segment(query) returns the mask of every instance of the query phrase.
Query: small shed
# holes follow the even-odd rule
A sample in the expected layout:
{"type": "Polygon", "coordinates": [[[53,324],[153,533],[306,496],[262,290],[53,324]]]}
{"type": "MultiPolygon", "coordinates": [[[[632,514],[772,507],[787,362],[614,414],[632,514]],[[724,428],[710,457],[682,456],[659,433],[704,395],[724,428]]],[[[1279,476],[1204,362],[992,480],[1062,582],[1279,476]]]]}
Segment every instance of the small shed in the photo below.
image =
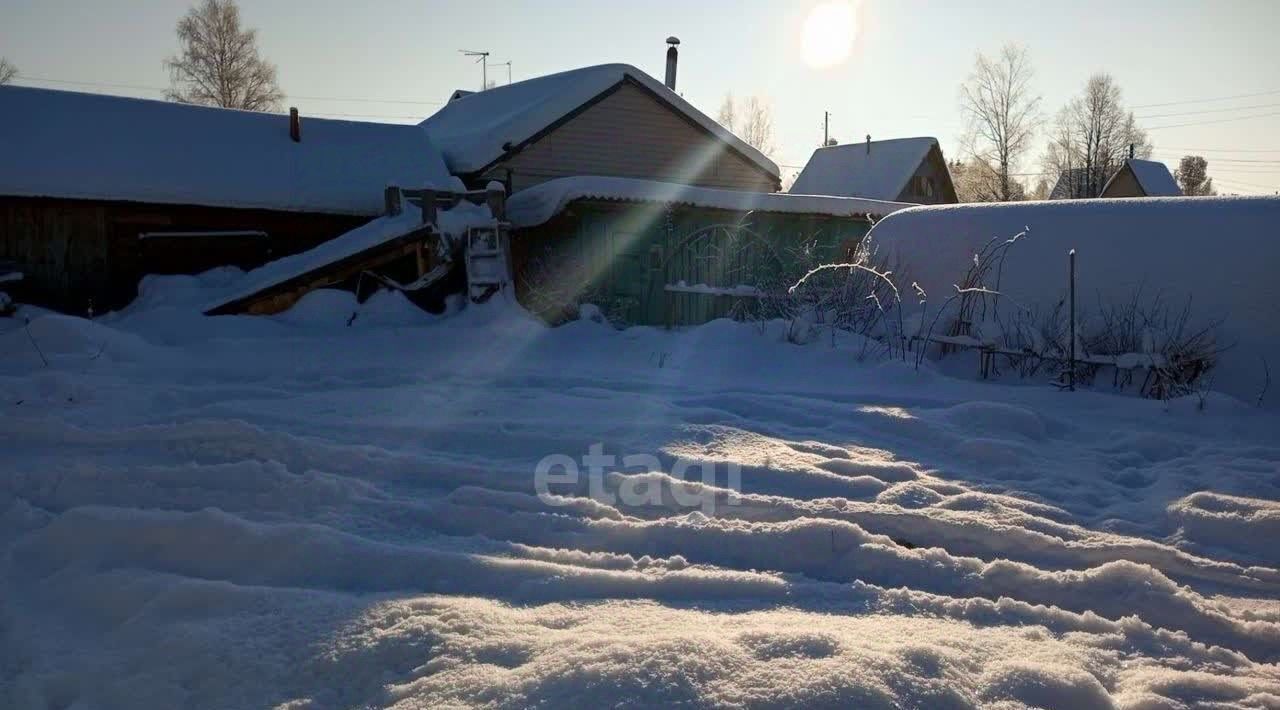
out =
{"type": "Polygon", "coordinates": [[[562,319],[575,302],[592,302],[606,310],[613,320],[633,325],[690,325],[730,315],[759,298],[785,290],[786,280],[817,264],[847,258],[878,218],[910,205],[900,203],[852,198],[729,191],[626,178],[582,176],[552,180],[515,194],[507,204],[507,215],[513,229],[512,262],[517,296],[526,307],[553,321],[562,319]]]}
{"type": "Polygon", "coordinates": [[[420,127],[307,118],[84,93],[8,86],[0,88],[0,259],[15,262],[24,271],[20,300],[81,313],[91,306],[98,312],[123,305],[135,296],[138,279],[146,273],[193,273],[224,264],[250,268],[275,258],[309,249],[383,213],[385,185],[446,188],[453,182],[439,153],[420,127]]]}
{"type": "Polygon", "coordinates": [[[1100,196],[1104,198],[1143,197],[1172,197],[1183,196],[1173,176],[1164,163],[1150,160],[1128,159],[1122,167],[1107,181],[1100,196]]]}

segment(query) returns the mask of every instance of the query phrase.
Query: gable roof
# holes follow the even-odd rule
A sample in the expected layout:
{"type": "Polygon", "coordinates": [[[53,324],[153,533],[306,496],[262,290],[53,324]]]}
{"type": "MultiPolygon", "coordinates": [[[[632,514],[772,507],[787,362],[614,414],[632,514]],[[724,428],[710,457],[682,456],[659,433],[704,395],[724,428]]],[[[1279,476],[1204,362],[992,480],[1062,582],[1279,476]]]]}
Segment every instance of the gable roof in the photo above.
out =
{"type": "Polygon", "coordinates": [[[107,200],[366,215],[376,215],[383,211],[383,190],[388,183],[446,188],[452,179],[426,133],[416,126],[343,121],[303,117],[300,143],[290,140],[288,116],[96,94],[7,86],[0,89],[0,195],[107,200]]]}
{"type": "Polygon", "coordinates": [[[576,200],[597,200],[638,203],[676,204],[738,212],[768,212],[862,218],[877,218],[911,206],[912,204],[855,198],[725,190],[630,178],[591,176],[573,176],[547,181],[513,194],[506,203],[507,217],[514,226],[521,228],[533,227],[548,221],[576,200]]]}
{"type": "Polygon", "coordinates": [[[590,104],[624,81],[635,82],[663,103],[728,145],[768,174],[778,178],[779,170],[775,163],[646,73],[627,64],[604,64],[548,75],[453,98],[436,113],[420,124],[442,148],[449,168],[457,175],[481,172],[508,153],[507,148],[519,148],[590,104]]]}
{"type": "Polygon", "coordinates": [[[1061,171],[1047,199],[1053,200],[1083,197],[1086,192],[1089,172],[1084,168],[1071,168],[1061,171]]]}
{"type": "Polygon", "coordinates": [[[896,200],[921,163],[938,143],[932,136],[877,141],[865,142],[817,148],[789,191],[796,194],[828,195],[886,200],[896,200]]]}
{"type": "Polygon", "coordinates": [[[1107,190],[1116,179],[1126,168],[1130,170],[1145,195],[1150,197],[1173,196],[1183,196],[1174,178],[1164,163],[1155,161],[1135,159],[1128,159],[1123,167],[1109,179],[1103,189],[1102,195],[1106,195],[1107,190]]]}

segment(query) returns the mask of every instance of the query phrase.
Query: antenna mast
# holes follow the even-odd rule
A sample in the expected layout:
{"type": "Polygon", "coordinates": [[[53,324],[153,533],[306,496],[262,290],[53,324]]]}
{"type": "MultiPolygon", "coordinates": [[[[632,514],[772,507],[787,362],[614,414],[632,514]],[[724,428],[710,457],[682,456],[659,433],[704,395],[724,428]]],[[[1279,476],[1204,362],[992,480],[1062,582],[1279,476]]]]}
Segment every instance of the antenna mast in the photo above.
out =
{"type": "Polygon", "coordinates": [[[458,50],[461,53],[468,57],[478,57],[477,62],[482,64],[482,85],[480,90],[483,91],[487,89],[487,59],[490,54],[490,51],[458,50]]]}

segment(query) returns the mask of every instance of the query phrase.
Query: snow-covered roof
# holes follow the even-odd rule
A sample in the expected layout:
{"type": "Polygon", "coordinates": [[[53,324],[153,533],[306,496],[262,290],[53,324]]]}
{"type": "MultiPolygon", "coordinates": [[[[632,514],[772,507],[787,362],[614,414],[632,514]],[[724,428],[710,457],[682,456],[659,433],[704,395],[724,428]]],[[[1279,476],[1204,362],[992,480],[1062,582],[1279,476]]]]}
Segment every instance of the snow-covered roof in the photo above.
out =
{"type": "Polygon", "coordinates": [[[383,189],[390,181],[406,187],[435,186],[445,189],[451,180],[442,158],[425,132],[418,127],[302,117],[301,142],[291,141],[287,115],[211,108],[162,101],[9,86],[0,89],[0,195],[36,196],[373,215],[383,211],[383,189]]]}
{"type": "Polygon", "coordinates": [[[855,143],[817,148],[789,191],[799,194],[830,195],[888,200],[896,200],[914,173],[933,147],[937,146],[937,140],[932,136],[874,141],[855,143]]]}
{"type": "Polygon", "coordinates": [[[606,64],[561,72],[515,83],[460,97],[455,94],[448,104],[420,124],[442,148],[448,167],[457,174],[475,173],[482,170],[505,154],[504,145],[519,146],[623,81],[635,81],[671,107],[729,145],[765,171],[776,177],[780,174],[777,165],[657,80],[635,67],[624,64],[606,64]]]}
{"type": "Polygon", "coordinates": [[[1071,168],[1061,171],[1053,187],[1048,196],[1049,200],[1073,199],[1087,191],[1087,187],[1089,171],[1084,168],[1071,168]]]}
{"type": "Polygon", "coordinates": [[[891,214],[874,227],[869,236],[883,255],[926,291],[931,309],[948,299],[981,248],[994,238],[1007,239],[1029,227],[1030,232],[1007,252],[999,287],[1010,303],[1044,313],[1054,308],[1067,294],[1068,250],[1077,250],[1077,289],[1082,310],[1096,314],[1099,302],[1115,307],[1129,302],[1140,288],[1144,302],[1159,297],[1176,311],[1190,301],[1197,325],[1223,318],[1221,346],[1236,345],[1223,355],[1214,383],[1232,394],[1255,398],[1264,381],[1259,357],[1280,351],[1280,284],[1271,274],[1280,259],[1280,240],[1266,238],[1280,221],[1280,197],[1162,197],[1142,199],[1098,199],[911,207],[891,214]]]}
{"type": "MultiPolygon", "coordinates": [[[[1182,192],[1165,164],[1157,161],[1134,159],[1128,159],[1126,163],[1145,195],[1150,197],[1181,196],[1182,192]]],[[[1103,190],[1104,196],[1111,184],[1123,170],[1123,168],[1109,179],[1103,190]]]]}
{"type": "Polygon", "coordinates": [[[850,217],[872,216],[877,217],[912,206],[904,203],[855,198],[723,190],[628,178],[589,176],[576,176],[547,181],[516,193],[509,198],[506,206],[508,218],[515,227],[532,227],[548,221],[573,201],[585,199],[679,204],[741,212],[753,211],[850,217]]]}

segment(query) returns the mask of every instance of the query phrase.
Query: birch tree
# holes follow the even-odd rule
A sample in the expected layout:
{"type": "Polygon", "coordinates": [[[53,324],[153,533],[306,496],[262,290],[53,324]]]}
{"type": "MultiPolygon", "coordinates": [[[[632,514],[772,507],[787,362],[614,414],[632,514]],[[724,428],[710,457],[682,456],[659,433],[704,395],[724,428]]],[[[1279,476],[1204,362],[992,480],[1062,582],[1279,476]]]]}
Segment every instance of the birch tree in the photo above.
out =
{"type": "Polygon", "coordinates": [[[1071,101],[1059,111],[1052,129],[1043,162],[1046,170],[1054,175],[1062,175],[1067,181],[1064,197],[1073,198],[1092,198],[1100,195],[1107,181],[1123,164],[1132,149],[1133,157],[1149,158],[1152,147],[1145,131],[1138,127],[1132,113],[1124,108],[1121,91],[1111,76],[1104,73],[1090,77],[1082,94],[1071,101]]]}
{"type": "Polygon", "coordinates": [[[172,80],[165,97],[178,102],[260,111],[279,110],[284,96],[277,83],[276,67],[259,56],[256,30],[242,27],[239,9],[234,0],[204,0],[177,23],[176,29],[180,47],[179,53],[164,62],[172,80]]]}
{"type": "Polygon", "coordinates": [[[1041,98],[1030,86],[1034,76],[1027,49],[1011,43],[1002,48],[998,57],[990,58],[981,53],[977,55],[973,71],[961,89],[960,108],[966,120],[965,138],[967,153],[980,163],[971,177],[977,191],[985,200],[1008,201],[1021,198],[1024,190],[1011,178],[1019,162],[1030,147],[1041,120],[1039,108],[1041,98]]]}
{"type": "Polygon", "coordinates": [[[751,96],[741,102],[736,101],[732,94],[726,94],[718,113],[717,120],[722,126],[765,155],[772,156],[776,151],[774,140],[774,127],[771,104],[757,96],[751,96]]]}

